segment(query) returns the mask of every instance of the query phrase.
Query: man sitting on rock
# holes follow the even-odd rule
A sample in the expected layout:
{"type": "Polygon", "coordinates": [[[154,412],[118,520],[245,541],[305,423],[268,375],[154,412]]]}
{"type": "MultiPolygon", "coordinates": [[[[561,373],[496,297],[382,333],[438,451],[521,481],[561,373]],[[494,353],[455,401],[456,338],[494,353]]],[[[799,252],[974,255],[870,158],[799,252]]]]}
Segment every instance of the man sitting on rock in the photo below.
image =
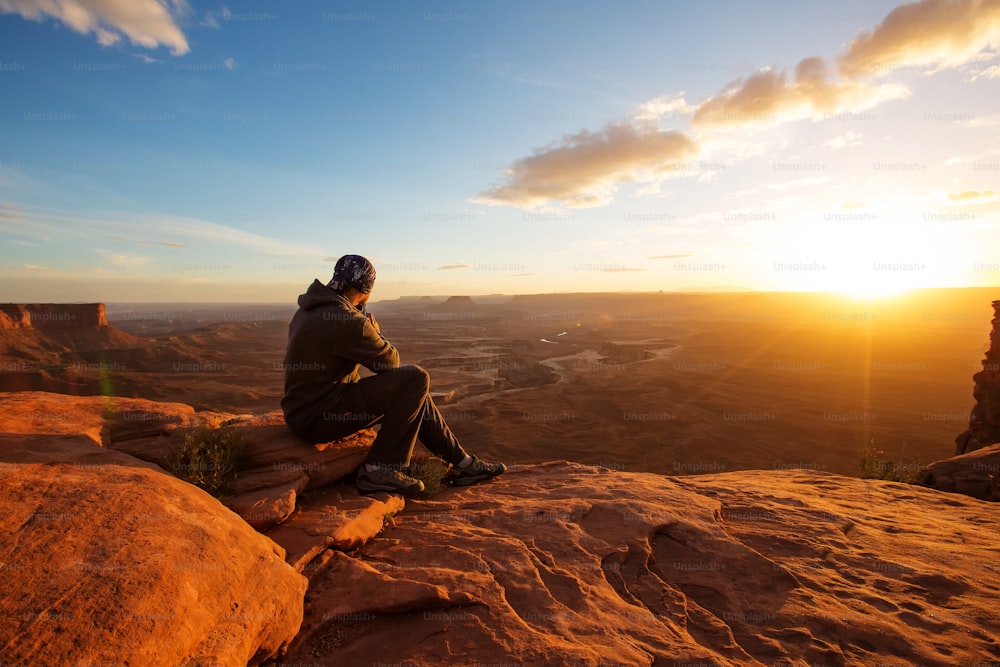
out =
{"type": "Polygon", "coordinates": [[[285,362],[285,392],[281,403],[287,425],[299,436],[316,443],[343,438],[359,430],[381,424],[365,463],[359,470],[355,482],[361,492],[385,491],[412,494],[424,491],[424,483],[405,474],[417,437],[431,452],[452,465],[453,484],[463,486],[493,478],[507,470],[504,464],[488,463],[465,452],[431,398],[429,375],[423,368],[414,365],[400,366],[398,350],[381,335],[378,322],[364,310],[375,281],[375,269],[365,257],[347,254],[337,261],[332,278],[326,286],[316,279],[298,299],[299,308],[291,320],[285,362]],[[376,375],[360,379],[359,365],[365,366],[376,375]]]}

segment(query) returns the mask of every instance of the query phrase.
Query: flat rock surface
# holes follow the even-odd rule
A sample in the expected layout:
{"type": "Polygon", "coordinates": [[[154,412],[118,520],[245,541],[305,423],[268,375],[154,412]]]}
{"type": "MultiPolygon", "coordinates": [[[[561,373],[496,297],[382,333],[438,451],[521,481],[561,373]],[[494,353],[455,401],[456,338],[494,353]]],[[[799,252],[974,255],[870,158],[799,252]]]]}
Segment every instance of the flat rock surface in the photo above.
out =
{"type": "Polygon", "coordinates": [[[0,393],[0,433],[71,435],[83,433],[100,446],[109,444],[112,427],[123,432],[158,432],[164,425],[179,426],[191,426],[200,423],[193,408],[185,404],[160,402],[141,399],[95,396],[73,396],[47,392],[33,391],[29,392],[0,393]]]}
{"type": "Polygon", "coordinates": [[[815,471],[752,471],[677,478],[561,463],[514,467],[492,483],[444,492],[432,500],[410,500],[395,523],[351,557],[336,555],[311,576],[302,631],[285,661],[315,664],[408,664],[643,665],[704,664],[730,665],[883,664],[971,665],[1000,661],[1000,619],[997,612],[1000,506],[916,486],[851,478],[815,471]]]}
{"type": "Polygon", "coordinates": [[[3,593],[0,600],[0,663],[22,665],[173,665],[190,664],[241,665],[278,654],[299,630],[307,581],[284,562],[282,549],[258,533],[208,494],[126,454],[97,447],[87,435],[36,435],[0,434],[0,568],[3,572],[3,593]]]}

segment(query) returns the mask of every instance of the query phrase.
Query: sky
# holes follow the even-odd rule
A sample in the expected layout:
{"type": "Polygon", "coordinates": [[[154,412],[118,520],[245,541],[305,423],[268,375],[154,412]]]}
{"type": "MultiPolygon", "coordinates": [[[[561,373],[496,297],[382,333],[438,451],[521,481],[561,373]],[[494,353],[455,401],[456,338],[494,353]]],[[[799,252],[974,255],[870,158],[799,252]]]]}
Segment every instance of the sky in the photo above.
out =
{"type": "Polygon", "coordinates": [[[315,279],[328,280],[339,255],[362,254],[374,261],[378,275],[372,301],[410,295],[469,295],[599,291],[830,290],[878,296],[916,287],[1000,286],[1000,0],[840,1],[765,0],[420,2],[250,1],[228,4],[187,0],[0,0],[0,301],[208,302],[291,302],[315,279]]]}

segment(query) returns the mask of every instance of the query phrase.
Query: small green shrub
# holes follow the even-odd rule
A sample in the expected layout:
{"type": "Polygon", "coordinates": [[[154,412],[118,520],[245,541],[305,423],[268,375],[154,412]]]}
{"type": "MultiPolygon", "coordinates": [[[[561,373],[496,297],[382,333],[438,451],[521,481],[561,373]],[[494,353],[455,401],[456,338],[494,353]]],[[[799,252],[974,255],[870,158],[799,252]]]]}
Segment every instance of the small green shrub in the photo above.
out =
{"type": "Polygon", "coordinates": [[[417,496],[426,498],[433,496],[441,492],[447,485],[445,481],[449,470],[447,464],[437,458],[427,457],[419,457],[412,460],[408,470],[408,475],[423,482],[425,490],[417,496]]]}
{"type": "Polygon", "coordinates": [[[920,477],[920,473],[923,467],[917,457],[909,457],[904,460],[901,454],[898,461],[888,460],[885,456],[885,452],[876,448],[874,438],[871,438],[868,445],[862,454],[860,461],[860,476],[864,479],[874,479],[908,483],[916,483],[920,477]]]}
{"type": "Polygon", "coordinates": [[[245,438],[235,431],[213,428],[205,428],[195,433],[186,433],[184,445],[169,461],[172,473],[177,477],[199,487],[217,498],[225,497],[236,478],[236,464],[245,447],[245,438]]]}

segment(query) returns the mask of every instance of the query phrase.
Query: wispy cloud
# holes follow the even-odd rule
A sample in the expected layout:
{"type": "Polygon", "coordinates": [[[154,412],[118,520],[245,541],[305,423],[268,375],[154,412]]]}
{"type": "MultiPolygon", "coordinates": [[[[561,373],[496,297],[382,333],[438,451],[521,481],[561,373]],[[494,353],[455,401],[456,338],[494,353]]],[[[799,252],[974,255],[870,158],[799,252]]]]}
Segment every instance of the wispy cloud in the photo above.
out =
{"type": "MultiPolygon", "coordinates": [[[[155,0],[130,0],[126,2],[114,0],[0,0],[0,12],[15,13],[32,20],[42,20],[46,17],[52,17],[81,34],[94,34],[101,45],[111,45],[119,42],[124,35],[133,44],[152,49],[167,46],[175,56],[190,52],[188,42],[170,12],[166,3],[155,0]]],[[[174,2],[173,7],[177,11],[183,7],[183,2],[174,2]]]]}
{"type": "Polygon", "coordinates": [[[772,190],[781,191],[806,187],[812,187],[825,184],[833,179],[829,176],[821,176],[817,177],[805,177],[778,183],[769,184],[767,187],[772,190]]]}
{"type": "Polygon", "coordinates": [[[445,265],[437,267],[438,270],[446,270],[465,269],[471,266],[468,264],[454,264],[450,265],[445,265]]]}
{"type": "Polygon", "coordinates": [[[123,254],[98,248],[98,251],[105,259],[107,263],[115,267],[126,269],[139,269],[149,264],[151,258],[144,256],[123,254]]]}
{"type": "Polygon", "coordinates": [[[689,252],[688,253],[670,254],[664,255],[660,255],[648,256],[647,259],[655,260],[668,259],[677,259],[689,257],[694,254],[689,252]]]}
{"type": "Polygon", "coordinates": [[[839,150],[846,147],[861,145],[863,144],[862,134],[855,131],[849,131],[844,134],[836,137],[824,143],[825,146],[834,150],[839,150]]]}
{"type": "Polygon", "coordinates": [[[77,238],[93,239],[103,237],[139,244],[154,244],[177,248],[195,247],[210,244],[248,249],[269,256],[316,257],[323,250],[277,238],[259,235],[229,226],[200,219],[154,214],[134,214],[114,212],[98,217],[89,217],[53,211],[22,211],[23,220],[6,225],[7,231],[49,242],[54,239],[77,238]],[[178,239],[169,241],[149,241],[155,237],[178,239]]]}
{"type": "Polygon", "coordinates": [[[16,208],[5,205],[0,206],[0,218],[13,219],[22,219],[23,217],[16,208]]]}
{"type": "Polygon", "coordinates": [[[979,191],[969,190],[971,191],[966,191],[950,193],[947,195],[949,200],[957,202],[966,201],[973,201],[978,200],[991,199],[995,197],[997,193],[991,190],[979,191]]]}

